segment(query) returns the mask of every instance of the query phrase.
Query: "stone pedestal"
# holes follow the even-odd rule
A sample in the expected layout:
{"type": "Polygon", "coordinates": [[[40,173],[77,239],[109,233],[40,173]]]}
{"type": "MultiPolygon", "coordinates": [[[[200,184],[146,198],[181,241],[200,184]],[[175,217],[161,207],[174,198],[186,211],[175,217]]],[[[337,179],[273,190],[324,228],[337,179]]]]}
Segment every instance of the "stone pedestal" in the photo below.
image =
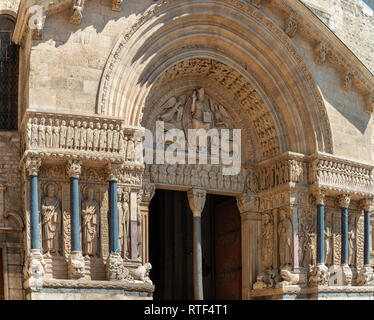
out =
{"type": "Polygon", "coordinates": [[[42,253],[37,249],[31,249],[30,253],[27,257],[26,260],[24,273],[27,280],[25,282],[25,286],[32,288],[36,290],[41,287],[44,279],[45,271],[45,264],[42,253]]]}

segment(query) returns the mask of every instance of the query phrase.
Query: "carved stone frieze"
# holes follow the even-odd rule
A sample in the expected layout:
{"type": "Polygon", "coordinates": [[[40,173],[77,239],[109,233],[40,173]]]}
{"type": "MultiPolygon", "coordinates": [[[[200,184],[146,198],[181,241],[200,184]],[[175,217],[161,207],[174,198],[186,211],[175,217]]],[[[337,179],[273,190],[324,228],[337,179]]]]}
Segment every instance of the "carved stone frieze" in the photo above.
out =
{"type": "Polygon", "coordinates": [[[288,18],[285,23],[285,31],[288,36],[292,38],[293,37],[294,37],[297,31],[298,23],[296,19],[296,12],[294,11],[293,10],[291,14],[288,18]]]}
{"type": "Polygon", "coordinates": [[[72,155],[75,158],[98,160],[112,159],[113,162],[127,162],[131,163],[135,161],[135,147],[134,133],[137,131],[133,128],[128,128],[124,125],[122,120],[108,119],[104,118],[79,116],[51,113],[34,112],[28,111],[22,123],[20,130],[24,134],[21,134],[22,148],[23,152],[38,151],[39,156],[67,158],[72,155]]]}
{"type": "Polygon", "coordinates": [[[158,184],[182,186],[184,187],[191,188],[197,187],[202,189],[221,190],[232,193],[242,193],[245,189],[245,177],[242,170],[239,175],[223,175],[222,166],[210,165],[177,165],[160,164],[162,165],[150,165],[150,178],[151,182],[158,184]]]}

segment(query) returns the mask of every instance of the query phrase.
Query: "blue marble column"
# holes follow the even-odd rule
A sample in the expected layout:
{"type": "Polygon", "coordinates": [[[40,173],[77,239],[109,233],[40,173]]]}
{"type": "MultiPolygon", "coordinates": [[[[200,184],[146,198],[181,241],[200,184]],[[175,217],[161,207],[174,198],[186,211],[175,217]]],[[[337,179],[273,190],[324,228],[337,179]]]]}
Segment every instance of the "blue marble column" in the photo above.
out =
{"type": "Polygon", "coordinates": [[[119,250],[118,245],[118,218],[117,197],[117,180],[110,180],[109,183],[110,205],[110,252],[113,253],[118,253],[119,250]]]}
{"type": "Polygon", "coordinates": [[[324,264],[325,256],[325,252],[324,243],[325,245],[324,236],[324,228],[325,230],[324,223],[324,203],[323,202],[317,204],[317,264],[324,264]]]}
{"type": "Polygon", "coordinates": [[[81,251],[80,234],[80,224],[79,201],[79,179],[76,177],[70,177],[70,195],[71,227],[71,251],[76,252],[81,251]]]}
{"type": "Polygon", "coordinates": [[[364,213],[364,265],[370,265],[370,214],[369,210],[365,210],[364,213]]]}
{"type": "Polygon", "coordinates": [[[350,203],[350,199],[349,195],[343,195],[339,197],[338,201],[341,208],[341,260],[341,264],[343,265],[347,265],[348,263],[348,208],[350,203]]]}

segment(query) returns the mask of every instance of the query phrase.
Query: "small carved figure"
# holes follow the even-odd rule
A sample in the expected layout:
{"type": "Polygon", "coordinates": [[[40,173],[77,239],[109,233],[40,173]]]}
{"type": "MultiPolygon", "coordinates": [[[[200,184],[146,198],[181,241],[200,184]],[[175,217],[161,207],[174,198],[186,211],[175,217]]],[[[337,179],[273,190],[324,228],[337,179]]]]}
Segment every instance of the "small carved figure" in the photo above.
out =
{"type": "Polygon", "coordinates": [[[66,121],[64,120],[62,120],[60,130],[59,144],[61,148],[65,148],[66,146],[66,140],[67,132],[66,121]]]}
{"type": "Polygon", "coordinates": [[[222,168],[220,167],[218,167],[217,178],[217,185],[218,189],[223,189],[224,185],[223,187],[223,179],[222,168]]]}
{"type": "Polygon", "coordinates": [[[94,131],[93,126],[93,122],[89,122],[89,124],[87,130],[86,136],[87,144],[87,149],[88,151],[92,151],[93,149],[93,133],[94,131]]]}
{"type": "Polygon", "coordinates": [[[109,126],[107,138],[107,150],[108,152],[112,152],[113,150],[113,136],[114,132],[113,131],[114,127],[112,123],[110,123],[109,126]]]}
{"type": "Polygon", "coordinates": [[[167,178],[169,184],[173,184],[174,185],[176,181],[176,169],[175,165],[168,165],[167,170],[168,175],[167,178]]]}
{"type": "Polygon", "coordinates": [[[41,147],[45,147],[46,145],[45,128],[45,120],[46,119],[42,118],[40,119],[40,123],[38,127],[38,136],[39,146],[41,147]]]}
{"type": "Polygon", "coordinates": [[[203,188],[209,188],[209,176],[206,170],[206,168],[203,164],[201,167],[200,178],[200,183],[203,188]]]}
{"type": "Polygon", "coordinates": [[[238,179],[237,175],[231,175],[231,189],[234,191],[236,191],[238,186],[238,179]]]}
{"type": "Polygon", "coordinates": [[[124,155],[126,154],[125,151],[126,153],[127,143],[125,146],[125,137],[124,130],[124,126],[122,123],[121,128],[119,134],[119,139],[118,148],[120,153],[124,153],[124,155]]]}
{"type": "Polygon", "coordinates": [[[38,129],[37,118],[34,118],[33,121],[31,128],[32,135],[31,142],[31,146],[34,147],[38,146],[38,129]]]}
{"type": "Polygon", "coordinates": [[[176,183],[179,185],[183,185],[184,174],[184,170],[183,166],[179,165],[178,164],[176,171],[176,183]]]}
{"type": "Polygon", "coordinates": [[[216,166],[212,166],[210,171],[209,174],[209,182],[210,188],[215,189],[216,189],[217,185],[217,178],[216,176],[217,172],[217,168],[216,166]]]}
{"type": "Polygon", "coordinates": [[[152,181],[153,182],[158,182],[158,166],[156,165],[151,165],[150,169],[150,173],[152,181]]]}
{"type": "Polygon", "coordinates": [[[59,238],[60,236],[61,214],[60,201],[56,196],[55,193],[56,192],[54,184],[48,184],[46,190],[46,196],[42,199],[41,206],[42,230],[42,234],[43,252],[48,254],[53,253],[58,253],[60,248],[59,238]]]}
{"type": "Polygon", "coordinates": [[[83,255],[94,256],[97,254],[98,225],[99,207],[98,202],[94,198],[94,191],[92,187],[88,187],[85,191],[85,199],[82,204],[82,227],[83,249],[83,255]]]}
{"type": "Polygon", "coordinates": [[[189,186],[191,182],[191,167],[188,165],[186,165],[184,169],[184,185],[185,185],[189,186]]]}
{"type": "Polygon", "coordinates": [[[96,124],[96,128],[94,129],[93,136],[93,147],[94,151],[99,151],[100,139],[101,128],[101,124],[99,122],[97,123],[96,124]]]}
{"type": "Polygon", "coordinates": [[[268,213],[263,214],[263,221],[262,240],[263,244],[262,255],[262,259],[263,265],[265,269],[271,269],[272,267],[272,263],[273,241],[273,222],[272,222],[268,213]]]}
{"type": "Polygon", "coordinates": [[[196,166],[193,166],[191,170],[191,185],[193,186],[197,186],[199,183],[199,179],[198,170],[196,166]]]}
{"type": "Polygon", "coordinates": [[[100,134],[99,151],[103,152],[104,151],[106,150],[107,146],[107,125],[108,124],[104,123],[101,130],[100,134]]]}
{"type": "Polygon", "coordinates": [[[73,148],[74,138],[74,120],[70,120],[69,125],[68,129],[67,127],[66,143],[66,147],[69,149],[73,148]]]}
{"type": "Polygon", "coordinates": [[[127,148],[126,157],[127,161],[133,161],[134,159],[134,150],[135,148],[133,139],[130,137],[129,136],[127,143],[127,148]]]}
{"type": "Polygon", "coordinates": [[[138,259],[141,260],[142,258],[142,242],[143,244],[142,237],[142,230],[143,220],[143,216],[141,212],[141,206],[140,208],[141,200],[141,192],[139,192],[137,196],[137,247],[138,259]]]}
{"type": "Polygon", "coordinates": [[[123,190],[120,195],[120,203],[118,204],[119,208],[119,250],[123,258],[129,259],[130,240],[129,227],[130,212],[129,209],[129,192],[123,190]]]}
{"type": "Polygon", "coordinates": [[[224,184],[224,188],[228,190],[232,189],[231,188],[231,180],[229,175],[225,175],[223,176],[224,184]]]}
{"type": "Polygon", "coordinates": [[[119,142],[120,130],[120,126],[117,124],[115,128],[115,130],[113,136],[113,152],[118,152],[119,150],[119,142]]]}
{"type": "Polygon", "coordinates": [[[46,125],[45,142],[45,146],[48,147],[52,147],[52,125],[53,121],[52,119],[48,119],[48,125],[46,125]]]}
{"type": "Polygon", "coordinates": [[[60,128],[59,121],[57,118],[55,121],[55,126],[53,126],[53,130],[52,147],[55,148],[59,148],[59,138],[60,128]]]}
{"type": "Polygon", "coordinates": [[[86,148],[87,144],[87,122],[85,121],[83,121],[82,126],[80,140],[80,149],[83,150],[86,148]]]}
{"type": "Polygon", "coordinates": [[[74,129],[74,148],[75,150],[79,150],[80,148],[80,144],[81,128],[81,121],[78,120],[74,129]]]}

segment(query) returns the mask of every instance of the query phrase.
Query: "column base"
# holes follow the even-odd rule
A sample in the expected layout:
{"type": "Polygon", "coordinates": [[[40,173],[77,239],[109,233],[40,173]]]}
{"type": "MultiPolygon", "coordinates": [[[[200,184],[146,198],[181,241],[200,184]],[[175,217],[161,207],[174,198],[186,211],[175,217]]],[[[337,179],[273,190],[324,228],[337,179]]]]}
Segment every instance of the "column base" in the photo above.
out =
{"type": "Polygon", "coordinates": [[[106,271],[107,279],[110,281],[118,281],[126,279],[128,279],[129,275],[129,269],[125,268],[123,260],[119,253],[112,252],[109,256],[107,262],[106,267],[106,271]]]}
{"type": "Polygon", "coordinates": [[[69,279],[79,279],[83,277],[84,277],[85,267],[85,261],[82,255],[82,252],[78,251],[71,253],[69,258],[68,271],[68,275],[69,279]]]}
{"type": "Polygon", "coordinates": [[[328,285],[329,275],[328,267],[323,264],[317,264],[315,267],[310,270],[308,278],[308,285],[311,287],[323,286],[327,286],[328,285]]]}
{"type": "Polygon", "coordinates": [[[26,259],[25,267],[24,272],[26,280],[25,283],[25,287],[29,287],[37,290],[37,289],[41,287],[44,279],[45,271],[45,262],[41,253],[39,249],[32,249],[26,259]]]}
{"type": "Polygon", "coordinates": [[[357,285],[360,286],[372,286],[374,283],[374,275],[373,268],[369,265],[365,265],[360,271],[357,278],[357,285]]]}

